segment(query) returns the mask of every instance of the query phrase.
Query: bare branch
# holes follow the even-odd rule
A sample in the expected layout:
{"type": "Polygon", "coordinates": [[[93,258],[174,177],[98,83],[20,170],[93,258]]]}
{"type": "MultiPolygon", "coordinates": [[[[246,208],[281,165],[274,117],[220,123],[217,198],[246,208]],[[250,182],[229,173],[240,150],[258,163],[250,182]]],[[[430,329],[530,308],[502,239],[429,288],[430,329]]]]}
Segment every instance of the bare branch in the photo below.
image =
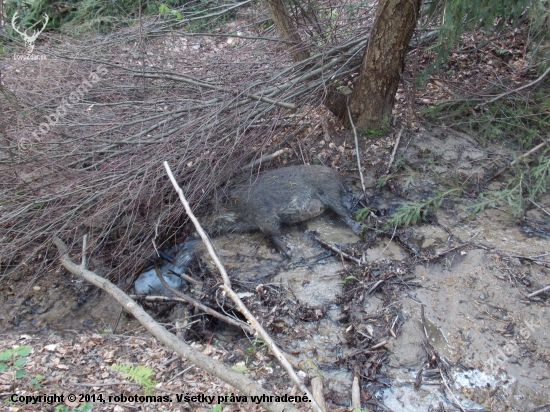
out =
{"type": "Polygon", "coordinates": [[[516,89],[514,89],[498,95],[492,99],[477,106],[478,108],[487,105],[496,101],[510,94],[518,92],[533,86],[541,82],[550,72],[550,66],[541,76],[532,82],[529,83],[516,89]]]}
{"type": "Polygon", "coordinates": [[[194,215],[184,195],[182,190],[175,179],[167,162],[165,160],[164,166],[169,177],[188,215],[204,243],[217,268],[222,276],[224,283],[221,287],[233,301],[239,311],[243,314],[265,343],[269,348],[271,352],[285,369],[294,383],[311,399],[314,406],[319,412],[323,412],[308,389],[304,386],[288,361],[269,335],[244,304],[237,294],[232,290],[230,281],[226,271],[215,251],[208,237],[202,228],[198,220],[194,215]]]}
{"type": "MultiPolygon", "coordinates": [[[[59,252],[62,265],[71,273],[80,277],[106,292],[131,314],[153,335],[182,357],[188,360],[198,367],[217,377],[247,395],[260,397],[264,394],[274,396],[255,382],[247,378],[242,374],[233,371],[221,363],[199,352],[180,340],[173,334],[169,332],[152,318],[127,295],[122,290],[106,279],[72,262],[69,256],[67,247],[63,241],[57,237],[53,240],[59,252]]],[[[260,405],[270,411],[279,412],[288,411],[299,412],[291,403],[260,402],[260,405]]]]}

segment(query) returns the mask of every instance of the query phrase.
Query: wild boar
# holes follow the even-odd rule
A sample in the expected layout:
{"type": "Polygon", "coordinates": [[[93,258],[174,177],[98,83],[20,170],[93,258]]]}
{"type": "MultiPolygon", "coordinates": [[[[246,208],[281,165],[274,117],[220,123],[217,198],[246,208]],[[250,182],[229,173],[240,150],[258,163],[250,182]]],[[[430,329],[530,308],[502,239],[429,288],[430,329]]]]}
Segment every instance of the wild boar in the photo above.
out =
{"type": "Polygon", "coordinates": [[[204,228],[212,235],[233,232],[244,232],[258,230],[269,236],[273,243],[286,257],[290,258],[290,252],[280,238],[280,230],[281,224],[292,224],[308,220],[321,214],[327,209],[332,210],[342,218],[356,234],[360,231],[360,225],[352,219],[350,212],[343,206],[342,197],[346,191],[346,187],[336,171],[328,167],[303,165],[301,166],[291,166],[269,171],[258,175],[252,176],[248,184],[238,187],[230,193],[230,200],[223,212],[215,213],[208,218],[204,228]]]}

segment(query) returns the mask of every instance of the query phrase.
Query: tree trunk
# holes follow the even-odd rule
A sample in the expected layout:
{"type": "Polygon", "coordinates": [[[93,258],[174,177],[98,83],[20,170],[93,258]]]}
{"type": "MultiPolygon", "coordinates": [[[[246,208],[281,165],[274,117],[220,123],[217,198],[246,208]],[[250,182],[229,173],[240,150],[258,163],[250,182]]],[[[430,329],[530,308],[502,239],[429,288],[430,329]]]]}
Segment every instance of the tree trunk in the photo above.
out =
{"type": "Polygon", "coordinates": [[[362,59],[360,75],[356,82],[349,100],[349,106],[357,131],[364,132],[371,130],[383,130],[389,127],[396,93],[402,74],[406,54],[418,17],[421,0],[379,0],[375,22],[362,59]]]}
{"type": "Polygon", "coordinates": [[[304,60],[309,57],[309,52],[304,46],[295,26],[287,11],[285,6],[282,0],[267,0],[267,5],[270,11],[273,21],[279,33],[283,38],[285,40],[292,42],[289,46],[289,51],[291,54],[294,62],[298,62],[304,60]]]}

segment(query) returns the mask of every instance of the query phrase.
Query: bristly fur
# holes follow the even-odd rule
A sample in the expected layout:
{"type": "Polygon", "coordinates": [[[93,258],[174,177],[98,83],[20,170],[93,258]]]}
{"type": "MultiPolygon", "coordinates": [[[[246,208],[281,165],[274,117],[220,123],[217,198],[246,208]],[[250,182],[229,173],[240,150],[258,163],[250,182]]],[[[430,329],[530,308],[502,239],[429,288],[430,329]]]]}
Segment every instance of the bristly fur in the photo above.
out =
{"type": "Polygon", "coordinates": [[[351,218],[351,214],[343,205],[342,198],[345,194],[346,188],[337,172],[327,167],[321,166],[290,166],[264,173],[259,176],[253,176],[249,184],[238,188],[231,192],[231,201],[226,205],[227,211],[213,214],[207,220],[205,228],[212,235],[233,232],[243,232],[259,230],[268,235],[277,247],[286,255],[290,256],[288,250],[279,237],[281,224],[290,224],[305,221],[321,214],[324,210],[329,209],[338,214],[355,232],[359,232],[359,225],[351,218]]]}
{"type": "Polygon", "coordinates": [[[207,218],[205,226],[207,232],[212,235],[217,235],[226,233],[239,232],[246,232],[251,231],[256,228],[239,219],[237,213],[233,212],[221,212],[223,213],[213,214],[207,218]]]}

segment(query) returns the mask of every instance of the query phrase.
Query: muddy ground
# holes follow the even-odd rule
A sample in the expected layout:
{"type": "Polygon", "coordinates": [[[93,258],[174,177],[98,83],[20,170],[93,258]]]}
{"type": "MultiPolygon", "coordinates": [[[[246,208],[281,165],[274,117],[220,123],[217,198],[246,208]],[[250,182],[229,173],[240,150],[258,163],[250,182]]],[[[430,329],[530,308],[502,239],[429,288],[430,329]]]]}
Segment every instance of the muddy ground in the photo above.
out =
{"type": "MultiPolygon", "coordinates": [[[[299,227],[285,228],[284,239],[294,255],[288,263],[261,234],[233,234],[215,238],[216,247],[238,288],[249,293],[248,303],[284,350],[303,359],[310,359],[322,370],[329,410],[349,410],[354,365],[358,365],[361,376],[361,400],[365,409],[402,411],[435,410],[550,411],[550,348],[548,295],[526,296],[550,284],[549,255],[548,218],[539,207],[530,208],[524,221],[518,222],[505,211],[491,208],[474,216],[470,210],[472,199],[463,196],[445,204],[427,223],[361,240],[330,213],[299,227]],[[304,227],[360,258],[363,254],[369,263],[363,268],[322,247],[306,233],[304,227]],[[535,226],[539,229],[536,235],[527,228],[535,226]]],[[[234,392],[229,386],[201,372],[151,338],[135,320],[121,313],[119,304],[58,267],[28,287],[26,278],[13,278],[3,286],[0,351],[18,344],[33,347],[26,364],[27,377],[16,381],[17,393],[125,394],[145,391],[109,367],[116,362],[151,366],[154,380],[161,382],[154,392],[162,395],[180,393],[220,395],[234,392]],[[39,390],[29,379],[39,374],[44,376],[39,390]]],[[[397,154],[416,175],[412,183],[397,175],[384,189],[374,188],[380,167],[380,147],[392,147],[383,138],[364,147],[369,204],[373,210],[369,224],[404,200],[400,195],[420,199],[439,187],[441,181],[480,181],[506,161],[508,153],[504,147],[480,147],[472,137],[450,130],[440,129],[431,131],[421,130],[403,137],[397,154]]],[[[146,306],[161,322],[173,330],[183,317],[189,325],[185,337],[198,349],[243,371],[277,393],[291,393],[295,390],[265,349],[240,332],[199,315],[191,315],[182,307],[146,306]],[[193,329],[193,319],[201,325],[193,329]]],[[[207,403],[123,403],[113,398],[104,403],[96,403],[94,410],[206,410],[214,406],[207,403]]],[[[215,271],[201,245],[196,252],[202,263],[195,276],[215,276],[215,271]]],[[[0,390],[5,397],[14,390],[10,368],[0,374],[0,390]]],[[[224,410],[254,410],[254,404],[224,402],[224,410]]],[[[11,410],[54,410],[43,403],[40,408],[7,402],[11,410]]],[[[215,303],[219,297],[213,288],[204,288],[202,298],[215,303]]],[[[504,185],[505,174],[490,184],[494,190],[504,185]]],[[[550,211],[550,197],[546,196],[537,205],[550,211]]]]}

